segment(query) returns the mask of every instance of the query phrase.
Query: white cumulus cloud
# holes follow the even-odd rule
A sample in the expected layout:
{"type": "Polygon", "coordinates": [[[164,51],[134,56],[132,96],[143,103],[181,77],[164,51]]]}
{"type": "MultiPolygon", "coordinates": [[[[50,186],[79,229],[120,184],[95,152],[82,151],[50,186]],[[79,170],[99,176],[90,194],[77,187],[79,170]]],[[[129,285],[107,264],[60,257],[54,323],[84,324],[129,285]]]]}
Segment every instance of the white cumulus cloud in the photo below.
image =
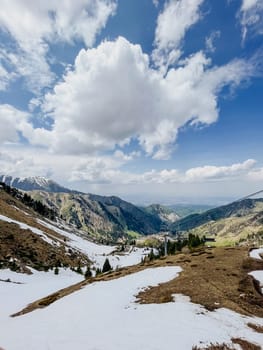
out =
{"type": "Polygon", "coordinates": [[[157,66],[169,65],[174,63],[180,56],[181,52],[180,52],[182,41],[188,29],[197,22],[201,17],[200,6],[205,0],[171,0],[165,3],[164,10],[159,15],[157,21],[157,25],[155,33],[155,44],[156,48],[153,52],[152,58],[157,66]]]}
{"type": "Polygon", "coordinates": [[[135,45],[120,36],[116,41],[106,41],[100,44],[97,48],[81,50],[76,59],[74,67],[65,74],[63,80],[55,86],[53,92],[46,94],[42,108],[44,112],[54,120],[54,125],[51,132],[46,133],[51,135],[48,143],[54,151],[69,153],[86,153],[114,149],[116,145],[122,146],[134,139],[138,140],[141,147],[148,155],[156,159],[168,159],[172,151],[179,128],[189,122],[196,123],[210,124],[216,121],[219,113],[217,103],[219,93],[223,87],[228,86],[235,88],[244,80],[248,79],[256,73],[256,64],[243,60],[234,60],[223,66],[217,67],[211,67],[211,62],[202,52],[198,52],[181,62],[177,68],[170,69],[164,77],[158,70],[151,69],[149,56],[143,53],[140,45],[135,45]]]}
{"type": "Polygon", "coordinates": [[[114,0],[79,0],[71,1],[49,0],[38,0],[33,1],[23,0],[1,1],[0,22],[0,28],[8,33],[11,37],[14,43],[8,47],[1,47],[2,53],[13,70],[15,69],[18,74],[26,78],[27,85],[30,90],[35,92],[43,87],[50,86],[54,79],[54,75],[51,71],[48,58],[49,48],[49,43],[57,43],[58,41],[70,43],[77,40],[82,40],[88,48],[93,45],[96,36],[105,25],[109,16],[113,14],[117,5],[114,0]]]}

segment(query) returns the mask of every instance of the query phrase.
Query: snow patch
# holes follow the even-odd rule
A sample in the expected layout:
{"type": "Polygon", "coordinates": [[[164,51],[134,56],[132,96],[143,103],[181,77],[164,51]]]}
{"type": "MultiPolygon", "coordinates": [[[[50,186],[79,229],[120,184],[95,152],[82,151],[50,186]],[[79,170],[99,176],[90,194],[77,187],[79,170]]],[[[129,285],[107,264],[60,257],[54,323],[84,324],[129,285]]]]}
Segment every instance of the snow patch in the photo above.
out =
{"type": "Polygon", "coordinates": [[[263,248],[257,248],[259,249],[255,249],[251,250],[249,254],[251,258],[260,259],[261,259],[260,253],[261,254],[263,254],[263,248]]]}

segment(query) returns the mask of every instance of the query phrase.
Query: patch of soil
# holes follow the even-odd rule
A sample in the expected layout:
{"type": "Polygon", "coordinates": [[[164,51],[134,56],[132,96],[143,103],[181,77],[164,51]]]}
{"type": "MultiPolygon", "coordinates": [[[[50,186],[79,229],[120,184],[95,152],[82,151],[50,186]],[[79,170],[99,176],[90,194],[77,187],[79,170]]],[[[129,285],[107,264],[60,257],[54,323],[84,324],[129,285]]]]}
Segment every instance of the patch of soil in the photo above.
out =
{"type": "Polygon", "coordinates": [[[234,348],[233,347],[226,344],[212,344],[210,345],[209,345],[205,347],[200,347],[196,346],[192,347],[192,350],[234,350],[234,348]]]}
{"type": "Polygon", "coordinates": [[[258,325],[253,323],[249,323],[246,325],[255,331],[259,333],[263,333],[263,326],[258,325]]]}
{"type": "Polygon", "coordinates": [[[245,340],[240,338],[232,338],[232,342],[235,344],[236,344],[240,345],[241,349],[244,350],[259,350],[263,349],[259,346],[245,340]]]}

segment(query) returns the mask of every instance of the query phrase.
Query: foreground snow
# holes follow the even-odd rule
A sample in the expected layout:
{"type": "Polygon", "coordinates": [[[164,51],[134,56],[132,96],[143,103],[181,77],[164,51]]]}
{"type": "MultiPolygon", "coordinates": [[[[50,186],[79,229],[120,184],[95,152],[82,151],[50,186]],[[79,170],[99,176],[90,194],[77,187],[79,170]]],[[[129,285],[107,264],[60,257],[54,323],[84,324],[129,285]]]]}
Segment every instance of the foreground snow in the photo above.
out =
{"type": "MultiPolygon", "coordinates": [[[[54,292],[83,280],[83,276],[71,271],[70,269],[65,269],[59,268],[59,275],[55,275],[53,271],[41,272],[31,269],[33,275],[30,275],[13,272],[8,269],[0,270],[0,325],[3,316],[6,316],[14,313],[25,307],[30,303],[36,300],[46,296],[54,292]],[[4,282],[8,280],[11,282],[4,282]]],[[[1,328],[0,330],[0,343],[1,341],[1,328]]]]}
{"type": "Polygon", "coordinates": [[[263,344],[263,334],[257,333],[245,325],[249,322],[257,323],[263,325],[263,319],[249,318],[225,309],[220,309],[213,312],[206,311],[202,306],[190,303],[188,298],[180,295],[175,295],[175,301],[170,303],[142,305],[135,303],[135,295],[143,288],[173,279],[182,270],[178,267],[161,267],[153,269],[148,269],[119,279],[106,282],[98,282],[87,286],[81,290],[70,295],[43,309],[37,310],[29,314],[15,318],[1,317],[0,344],[5,350],[73,350],[133,350],[137,349],[148,350],[191,350],[194,344],[214,342],[230,342],[231,337],[240,337],[259,344],[263,344]]]}

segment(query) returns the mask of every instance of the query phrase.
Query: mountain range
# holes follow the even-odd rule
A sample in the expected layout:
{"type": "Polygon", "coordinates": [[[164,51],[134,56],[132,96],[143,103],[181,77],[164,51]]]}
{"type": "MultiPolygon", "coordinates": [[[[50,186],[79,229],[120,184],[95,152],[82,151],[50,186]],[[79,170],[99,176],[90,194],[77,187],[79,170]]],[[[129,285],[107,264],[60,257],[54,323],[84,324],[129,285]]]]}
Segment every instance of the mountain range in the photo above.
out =
{"type": "Polygon", "coordinates": [[[8,185],[28,192],[33,199],[41,202],[54,211],[64,220],[68,223],[74,225],[78,228],[83,230],[91,237],[111,241],[123,236],[132,237],[137,234],[141,234],[145,235],[157,233],[161,230],[166,223],[155,213],[148,212],[136,206],[117,197],[113,196],[108,197],[91,194],[86,194],[65,188],[53,181],[42,177],[19,178],[5,175],[1,175],[0,180],[8,185]]]}
{"type": "Polygon", "coordinates": [[[23,178],[19,177],[15,177],[8,175],[0,175],[0,182],[2,182],[12,187],[25,191],[40,190],[48,192],[67,193],[71,193],[75,191],[73,191],[60,185],[54,181],[53,180],[38,176],[32,177],[25,177],[23,178]]]}

